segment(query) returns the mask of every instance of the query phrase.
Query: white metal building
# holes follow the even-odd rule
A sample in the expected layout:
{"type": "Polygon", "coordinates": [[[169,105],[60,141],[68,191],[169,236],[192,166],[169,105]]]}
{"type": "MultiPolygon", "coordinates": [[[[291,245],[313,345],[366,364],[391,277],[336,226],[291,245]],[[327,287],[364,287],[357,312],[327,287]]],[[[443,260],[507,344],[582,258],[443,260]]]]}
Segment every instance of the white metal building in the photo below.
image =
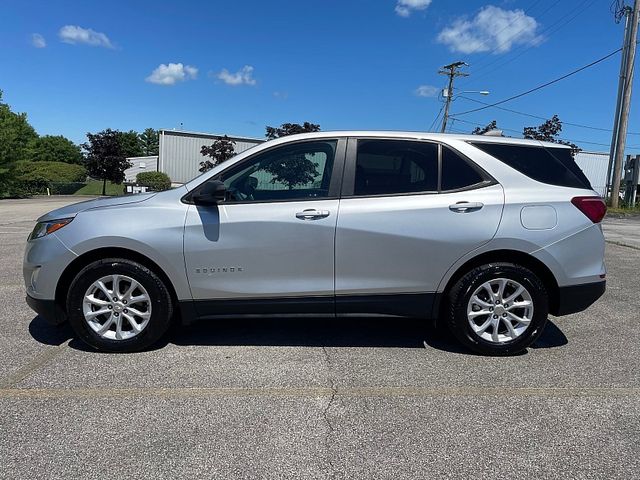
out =
{"type": "Polygon", "coordinates": [[[607,171],[609,158],[609,153],[581,151],[575,155],[575,161],[589,180],[594,190],[602,196],[605,196],[607,171]]]}
{"type": "MultiPolygon", "coordinates": [[[[199,175],[200,162],[206,159],[200,152],[203,145],[211,145],[214,141],[223,137],[223,135],[161,129],[159,133],[159,155],[157,165],[157,170],[166,173],[173,183],[185,183],[199,175]]],[[[231,140],[235,141],[235,152],[240,153],[265,141],[260,139],[227,135],[231,140]]]]}
{"type": "Polygon", "coordinates": [[[132,164],[131,168],[125,170],[125,182],[130,183],[134,183],[136,180],[136,176],[138,173],[150,171],[158,171],[158,156],[142,156],[140,157],[128,157],[127,160],[132,164]]]}

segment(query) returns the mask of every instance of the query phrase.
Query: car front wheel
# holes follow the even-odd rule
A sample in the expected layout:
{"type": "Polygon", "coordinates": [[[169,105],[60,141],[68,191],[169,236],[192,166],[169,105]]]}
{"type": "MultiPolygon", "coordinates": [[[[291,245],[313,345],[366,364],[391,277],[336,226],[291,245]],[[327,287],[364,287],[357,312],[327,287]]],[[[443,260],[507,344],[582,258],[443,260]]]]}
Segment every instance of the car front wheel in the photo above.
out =
{"type": "Polygon", "coordinates": [[[486,355],[509,355],[523,351],[539,337],[546,323],[548,314],[548,294],[541,280],[530,270],[517,264],[500,262],[483,265],[475,268],[459,279],[450,291],[448,298],[449,311],[448,316],[449,327],[458,340],[473,351],[486,355]]]}
{"type": "Polygon", "coordinates": [[[172,314],[172,301],[166,286],[154,272],[139,263],[127,259],[111,258],[94,262],[88,265],[79,272],[70,286],[67,302],[67,310],[70,324],[80,339],[98,350],[114,352],[129,352],[142,350],[157,342],[168,329],[172,314]]]}

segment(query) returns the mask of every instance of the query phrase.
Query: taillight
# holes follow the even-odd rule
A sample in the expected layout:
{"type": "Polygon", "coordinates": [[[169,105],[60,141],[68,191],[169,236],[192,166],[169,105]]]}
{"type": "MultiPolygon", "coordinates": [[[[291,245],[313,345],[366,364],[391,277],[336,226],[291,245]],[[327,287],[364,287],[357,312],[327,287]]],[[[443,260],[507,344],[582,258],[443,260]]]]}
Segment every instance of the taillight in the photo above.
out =
{"type": "Polygon", "coordinates": [[[605,216],[607,209],[605,202],[601,197],[595,196],[580,196],[572,198],[571,203],[575,206],[594,223],[599,223],[605,216]]]}

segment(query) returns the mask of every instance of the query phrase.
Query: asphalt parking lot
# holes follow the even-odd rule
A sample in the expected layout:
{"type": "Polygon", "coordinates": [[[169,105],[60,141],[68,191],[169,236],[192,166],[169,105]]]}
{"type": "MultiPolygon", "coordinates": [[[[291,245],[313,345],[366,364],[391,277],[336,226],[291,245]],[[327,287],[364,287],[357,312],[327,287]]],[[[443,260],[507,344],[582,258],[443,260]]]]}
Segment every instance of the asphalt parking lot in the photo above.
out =
{"type": "Polygon", "coordinates": [[[421,322],[371,319],[343,320],[242,320],[201,323],[173,334],[155,350],[137,354],[111,355],[92,352],[73,339],[68,327],[49,327],[25,305],[21,266],[25,239],[39,214],[70,202],[68,198],[0,201],[0,478],[306,478],[582,478],[638,478],[640,464],[640,249],[632,244],[640,238],[639,220],[607,221],[605,231],[625,237],[607,245],[608,292],[586,312],[551,320],[539,342],[525,354],[508,358],[479,357],[463,350],[448,336],[425,327],[421,322]]]}

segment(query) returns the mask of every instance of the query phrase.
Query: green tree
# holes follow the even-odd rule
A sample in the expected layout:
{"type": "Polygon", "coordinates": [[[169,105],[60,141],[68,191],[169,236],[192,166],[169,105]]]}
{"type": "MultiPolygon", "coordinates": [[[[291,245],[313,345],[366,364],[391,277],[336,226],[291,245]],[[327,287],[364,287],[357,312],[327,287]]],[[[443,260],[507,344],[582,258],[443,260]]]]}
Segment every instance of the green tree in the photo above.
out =
{"type": "Polygon", "coordinates": [[[84,159],[80,147],[61,135],[58,136],[46,135],[31,140],[27,147],[25,159],[30,160],[37,161],[60,162],[76,164],[81,164],[84,159]]]}
{"type": "Polygon", "coordinates": [[[158,155],[159,149],[159,132],[152,128],[147,128],[139,135],[139,139],[143,155],[149,156],[154,155],[158,155]]]}
{"type": "Polygon", "coordinates": [[[497,122],[496,120],[492,120],[492,121],[483,127],[476,127],[471,133],[475,135],[482,135],[490,131],[497,129],[497,122]]]}
{"type": "Polygon", "coordinates": [[[235,142],[225,135],[225,136],[213,142],[213,144],[209,146],[204,145],[201,149],[201,155],[212,158],[200,162],[199,172],[205,172],[233,157],[235,154],[235,142]]]}
{"type": "Polygon", "coordinates": [[[0,89],[0,193],[7,191],[11,180],[11,169],[17,160],[24,159],[29,142],[37,138],[37,134],[31,125],[27,122],[27,116],[24,112],[19,114],[12,111],[9,105],[2,101],[2,92],[0,89]]]}
{"type": "Polygon", "coordinates": [[[122,132],[110,128],[95,134],[87,133],[88,142],[84,143],[82,146],[86,153],[85,165],[90,176],[103,181],[102,195],[106,195],[106,184],[107,180],[117,184],[122,183],[125,178],[124,171],[133,165],[127,159],[127,153],[124,148],[122,141],[122,132]]]}
{"type": "Polygon", "coordinates": [[[562,130],[562,123],[557,115],[553,115],[553,117],[536,127],[524,127],[523,132],[524,138],[550,142],[571,146],[574,154],[580,150],[578,146],[568,141],[560,139],[558,137],[562,130]]]}
{"type": "Polygon", "coordinates": [[[131,131],[125,132],[117,131],[118,138],[126,157],[136,157],[144,155],[142,143],[137,132],[133,130],[129,130],[131,131]]]}
{"type": "Polygon", "coordinates": [[[291,155],[282,157],[272,162],[265,166],[265,170],[269,172],[273,176],[271,183],[281,182],[287,185],[290,190],[299,185],[305,185],[311,183],[318,174],[317,168],[317,164],[308,159],[305,154],[292,153],[291,155]]]}
{"type": "Polygon", "coordinates": [[[278,127],[266,126],[266,132],[265,136],[270,140],[281,137],[296,134],[311,132],[316,132],[320,131],[320,125],[308,122],[304,122],[302,125],[294,123],[285,123],[278,127]]]}
{"type": "Polygon", "coordinates": [[[2,92],[0,89],[0,168],[7,166],[18,160],[24,159],[24,155],[28,144],[31,140],[35,139],[39,136],[28,122],[26,113],[16,113],[11,110],[10,106],[2,101],[2,92]]]}

